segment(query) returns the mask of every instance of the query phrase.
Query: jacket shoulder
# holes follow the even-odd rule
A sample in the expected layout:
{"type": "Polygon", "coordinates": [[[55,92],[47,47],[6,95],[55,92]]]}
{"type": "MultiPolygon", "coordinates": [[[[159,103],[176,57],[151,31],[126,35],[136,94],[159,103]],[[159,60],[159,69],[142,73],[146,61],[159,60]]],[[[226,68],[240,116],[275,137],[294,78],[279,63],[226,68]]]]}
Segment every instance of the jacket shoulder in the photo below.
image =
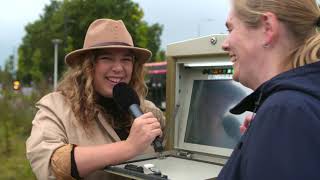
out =
{"type": "Polygon", "coordinates": [[[307,108],[305,107],[316,105],[320,106],[320,101],[318,98],[314,97],[313,96],[303,92],[292,90],[284,90],[275,93],[268,97],[266,100],[262,105],[262,107],[279,107],[283,108],[287,107],[291,109],[300,108],[307,110],[307,108]]]}
{"type": "Polygon", "coordinates": [[[68,102],[65,96],[60,92],[53,92],[44,96],[36,103],[36,107],[40,108],[41,106],[48,107],[61,108],[65,108],[66,104],[68,104],[68,102]]]}

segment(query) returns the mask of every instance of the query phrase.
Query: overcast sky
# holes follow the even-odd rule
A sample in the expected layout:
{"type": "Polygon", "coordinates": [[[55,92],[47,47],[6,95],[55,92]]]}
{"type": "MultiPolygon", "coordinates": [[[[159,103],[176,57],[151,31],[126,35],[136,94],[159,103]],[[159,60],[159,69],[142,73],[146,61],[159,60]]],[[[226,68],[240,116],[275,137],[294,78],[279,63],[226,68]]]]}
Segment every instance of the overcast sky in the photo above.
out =
{"type": "MultiPolygon", "coordinates": [[[[141,6],[145,14],[143,19],[150,23],[159,23],[163,25],[164,29],[161,40],[162,40],[162,49],[165,49],[167,44],[188,39],[195,38],[200,34],[200,36],[211,34],[226,33],[226,28],[224,26],[228,11],[228,0],[133,0],[141,6]]],[[[29,23],[38,19],[40,14],[43,14],[43,9],[45,5],[50,3],[50,0],[10,0],[1,2],[0,11],[0,66],[2,66],[9,55],[15,53],[21,42],[21,40],[25,34],[24,27],[29,23]]]]}

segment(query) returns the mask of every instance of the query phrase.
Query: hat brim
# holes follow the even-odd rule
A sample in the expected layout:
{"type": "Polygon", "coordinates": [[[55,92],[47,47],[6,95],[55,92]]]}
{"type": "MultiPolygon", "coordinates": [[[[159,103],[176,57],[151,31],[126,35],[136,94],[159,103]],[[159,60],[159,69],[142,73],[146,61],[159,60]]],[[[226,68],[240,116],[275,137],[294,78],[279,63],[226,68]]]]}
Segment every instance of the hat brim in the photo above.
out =
{"type": "Polygon", "coordinates": [[[127,49],[132,50],[135,56],[135,60],[140,62],[142,64],[146,63],[151,57],[152,56],[152,52],[147,49],[137,47],[118,45],[113,45],[109,46],[105,46],[93,47],[89,48],[81,49],[76,50],[69,53],[65,56],[65,63],[71,67],[80,62],[80,57],[93,50],[100,49],[127,49]]]}

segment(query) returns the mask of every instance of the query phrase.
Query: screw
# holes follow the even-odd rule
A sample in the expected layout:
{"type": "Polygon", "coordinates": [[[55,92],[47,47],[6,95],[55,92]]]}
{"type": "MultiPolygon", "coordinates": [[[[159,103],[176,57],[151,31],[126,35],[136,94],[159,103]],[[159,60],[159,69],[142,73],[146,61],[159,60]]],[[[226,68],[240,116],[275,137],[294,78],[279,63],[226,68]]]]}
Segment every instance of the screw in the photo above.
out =
{"type": "Polygon", "coordinates": [[[215,37],[211,37],[210,39],[210,43],[213,45],[215,45],[217,43],[217,39],[215,37]]]}

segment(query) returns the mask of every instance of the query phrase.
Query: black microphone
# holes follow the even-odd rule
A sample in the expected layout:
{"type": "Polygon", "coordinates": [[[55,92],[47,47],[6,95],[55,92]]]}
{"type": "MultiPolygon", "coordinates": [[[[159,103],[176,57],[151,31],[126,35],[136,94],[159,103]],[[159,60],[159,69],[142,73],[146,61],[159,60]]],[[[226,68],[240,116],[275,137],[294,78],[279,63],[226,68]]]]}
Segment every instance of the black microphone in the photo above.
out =
{"type": "MultiPolygon", "coordinates": [[[[122,110],[130,112],[131,115],[135,118],[139,117],[140,116],[144,114],[140,108],[140,102],[139,98],[137,94],[128,84],[121,82],[120,82],[113,87],[113,97],[115,102],[119,105],[122,110]]],[[[163,150],[162,141],[159,136],[154,139],[153,143],[154,149],[157,152],[162,152],[163,150]]]]}

